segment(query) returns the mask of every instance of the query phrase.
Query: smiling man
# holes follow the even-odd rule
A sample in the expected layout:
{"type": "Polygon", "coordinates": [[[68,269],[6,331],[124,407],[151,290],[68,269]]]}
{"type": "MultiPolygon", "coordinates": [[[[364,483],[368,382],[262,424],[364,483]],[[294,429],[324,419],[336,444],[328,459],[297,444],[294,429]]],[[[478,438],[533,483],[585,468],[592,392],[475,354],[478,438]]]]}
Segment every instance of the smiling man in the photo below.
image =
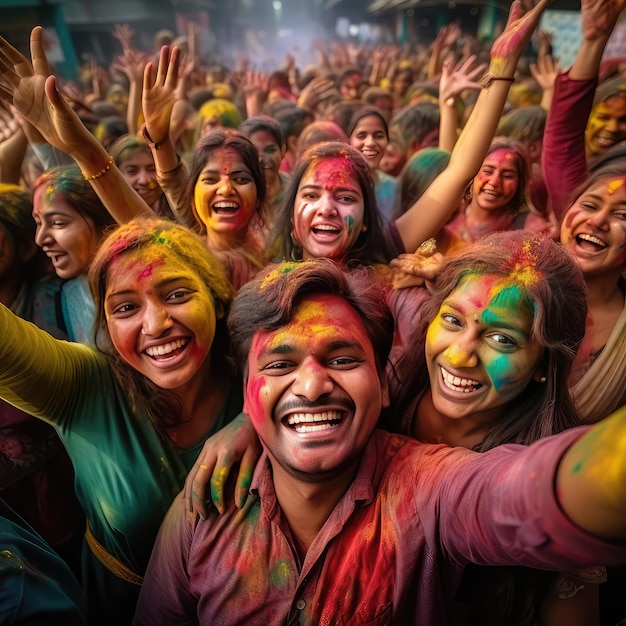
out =
{"type": "Polygon", "coordinates": [[[585,429],[574,429],[528,447],[503,446],[482,454],[465,449],[425,444],[376,429],[380,411],[389,402],[385,368],[393,334],[393,320],[378,289],[366,272],[346,273],[327,259],[273,266],[241,289],[228,316],[234,351],[244,371],[246,408],[265,450],[255,469],[248,500],[241,510],[230,504],[222,516],[213,511],[205,522],[186,510],[181,496],[176,500],[163,523],[143,585],[134,624],[442,624],[446,616],[445,602],[455,585],[453,566],[473,562],[498,565],[516,564],[549,569],[567,569],[596,563],[626,563],[626,488],[626,412],[608,419],[587,436],[585,429]]]}

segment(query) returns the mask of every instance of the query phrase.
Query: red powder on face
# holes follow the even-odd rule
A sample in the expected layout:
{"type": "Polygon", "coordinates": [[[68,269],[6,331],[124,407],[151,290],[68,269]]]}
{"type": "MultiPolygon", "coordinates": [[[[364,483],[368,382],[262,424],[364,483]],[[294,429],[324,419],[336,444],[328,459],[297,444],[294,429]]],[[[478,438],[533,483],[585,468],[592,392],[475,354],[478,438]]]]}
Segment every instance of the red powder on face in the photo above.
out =
{"type": "Polygon", "coordinates": [[[329,190],[337,188],[354,187],[354,175],[352,167],[343,157],[336,156],[317,160],[312,163],[308,170],[314,178],[316,183],[329,190]]]}
{"type": "MultiPolygon", "coordinates": [[[[482,309],[487,308],[488,304],[491,299],[494,285],[499,280],[497,276],[489,274],[482,277],[481,285],[483,289],[481,293],[473,296],[469,296],[469,302],[473,307],[482,309]]],[[[460,282],[459,287],[460,287],[468,280],[473,281],[479,274],[472,276],[472,275],[460,282]]]]}
{"type": "Polygon", "coordinates": [[[137,278],[140,280],[150,277],[152,275],[154,268],[154,264],[151,264],[148,266],[138,274],[137,278]]]}
{"type": "Polygon", "coordinates": [[[565,217],[564,223],[567,228],[570,228],[572,223],[576,217],[577,217],[580,212],[580,210],[569,210],[565,217]]]}

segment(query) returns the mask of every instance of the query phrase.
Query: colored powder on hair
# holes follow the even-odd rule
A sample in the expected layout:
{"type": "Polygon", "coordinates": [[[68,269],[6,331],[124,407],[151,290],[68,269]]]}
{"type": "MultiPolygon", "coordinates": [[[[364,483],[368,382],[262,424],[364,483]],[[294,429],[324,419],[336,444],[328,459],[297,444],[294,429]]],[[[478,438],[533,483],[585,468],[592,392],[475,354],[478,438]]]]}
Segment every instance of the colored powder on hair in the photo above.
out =
{"type": "Polygon", "coordinates": [[[531,241],[525,240],[508,265],[511,280],[521,285],[528,286],[535,284],[542,279],[542,273],[536,269],[537,259],[537,255],[533,250],[533,245],[531,241]]]}
{"type": "Polygon", "coordinates": [[[261,291],[281,277],[295,269],[301,265],[301,263],[295,262],[284,262],[279,265],[269,273],[264,279],[261,284],[260,289],[261,291]]]}
{"type": "MultiPolygon", "coordinates": [[[[522,293],[518,284],[510,284],[506,285],[501,285],[500,288],[495,288],[492,292],[492,296],[488,307],[496,307],[514,310],[519,309],[522,299],[522,293]]],[[[486,308],[482,315],[483,320],[488,321],[484,318],[489,315],[489,308],[486,308]]]]}

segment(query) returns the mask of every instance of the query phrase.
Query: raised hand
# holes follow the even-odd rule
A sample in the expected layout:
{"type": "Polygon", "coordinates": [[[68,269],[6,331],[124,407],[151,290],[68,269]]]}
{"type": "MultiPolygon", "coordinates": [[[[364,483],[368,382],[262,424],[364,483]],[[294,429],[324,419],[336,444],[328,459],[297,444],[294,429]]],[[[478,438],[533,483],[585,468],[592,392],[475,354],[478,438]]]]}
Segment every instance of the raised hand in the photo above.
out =
{"type": "Polygon", "coordinates": [[[0,143],[1,143],[13,137],[22,130],[21,125],[12,110],[4,102],[0,107],[0,143]]]}
{"type": "Polygon", "coordinates": [[[441,76],[439,84],[439,101],[449,106],[451,99],[454,104],[454,99],[466,89],[480,89],[480,83],[476,82],[486,69],[486,64],[482,64],[476,65],[477,56],[473,55],[468,58],[460,60],[457,64],[453,66],[452,62],[444,62],[441,76]]]}
{"type": "Polygon", "coordinates": [[[444,25],[437,34],[434,44],[436,48],[441,49],[453,47],[460,38],[461,36],[461,30],[458,23],[456,22],[444,25]]]}
{"type": "Polygon", "coordinates": [[[140,51],[131,48],[127,48],[122,55],[115,58],[110,67],[113,69],[122,73],[126,76],[131,84],[136,83],[141,84],[143,77],[145,67],[148,61],[147,55],[140,51]]]}
{"type": "Polygon", "coordinates": [[[169,134],[171,113],[175,103],[181,52],[176,46],[171,50],[166,46],[162,46],[160,53],[158,65],[156,71],[151,62],[146,65],[144,72],[144,86],[142,98],[142,108],[147,131],[154,143],[158,144],[169,134]]]}
{"type": "Polygon", "coordinates": [[[31,62],[0,36],[0,98],[9,105],[13,105],[17,111],[41,133],[47,142],[71,156],[85,146],[85,138],[92,139],[91,134],[77,115],[57,90],[55,77],[51,75],[49,66],[44,50],[41,27],[37,26],[32,30],[30,40],[31,62]]]}
{"type": "Polygon", "coordinates": [[[332,93],[339,93],[334,81],[326,76],[320,75],[312,79],[302,90],[298,98],[297,103],[299,107],[315,110],[322,100],[323,100],[332,93]]]}
{"type": "Polygon", "coordinates": [[[242,75],[242,79],[239,86],[245,98],[246,108],[247,117],[254,117],[260,114],[263,101],[265,100],[269,84],[269,74],[259,70],[249,70],[242,75]]]}
{"type": "Polygon", "coordinates": [[[119,42],[124,52],[132,48],[132,39],[134,35],[134,32],[131,27],[127,24],[116,24],[113,31],[113,35],[119,42]]]}
{"type": "Polygon", "coordinates": [[[617,19],[624,8],[626,4],[626,0],[581,0],[581,16],[583,37],[587,40],[593,40],[603,38],[608,38],[614,29],[617,19]]]}
{"type": "Polygon", "coordinates": [[[525,47],[529,42],[543,12],[552,0],[540,0],[535,4],[528,2],[528,10],[525,10],[520,0],[514,0],[511,6],[506,26],[502,33],[498,36],[491,47],[489,72],[495,76],[501,76],[512,77],[516,69],[520,57],[525,47]]]}
{"type": "Polygon", "coordinates": [[[530,73],[542,90],[543,95],[541,104],[548,110],[550,106],[556,80],[561,71],[561,68],[558,60],[553,58],[551,54],[538,54],[536,63],[531,63],[529,66],[530,73]]]}

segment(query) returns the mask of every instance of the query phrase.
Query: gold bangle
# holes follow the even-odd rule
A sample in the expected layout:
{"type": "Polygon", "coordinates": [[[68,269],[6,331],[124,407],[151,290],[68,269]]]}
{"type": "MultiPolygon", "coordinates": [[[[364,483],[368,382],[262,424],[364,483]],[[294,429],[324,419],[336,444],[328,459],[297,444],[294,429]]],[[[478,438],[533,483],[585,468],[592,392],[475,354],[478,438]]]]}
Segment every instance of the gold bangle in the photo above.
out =
{"type": "Polygon", "coordinates": [[[96,179],[105,174],[110,170],[114,162],[113,156],[110,156],[107,165],[95,174],[91,175],[86,174],[84,171],[81,171],[83,178],[88,181],[96,179]]]}
{"type": "Polygon", "coordinates": [[[515,82],[515,78],[511,77],[506,77],[494,76],[487,72],[480,80],[480,84],[482,88],[486,88],[490,86],[493,81],[504,81],[512,83],[515,82]]]}

